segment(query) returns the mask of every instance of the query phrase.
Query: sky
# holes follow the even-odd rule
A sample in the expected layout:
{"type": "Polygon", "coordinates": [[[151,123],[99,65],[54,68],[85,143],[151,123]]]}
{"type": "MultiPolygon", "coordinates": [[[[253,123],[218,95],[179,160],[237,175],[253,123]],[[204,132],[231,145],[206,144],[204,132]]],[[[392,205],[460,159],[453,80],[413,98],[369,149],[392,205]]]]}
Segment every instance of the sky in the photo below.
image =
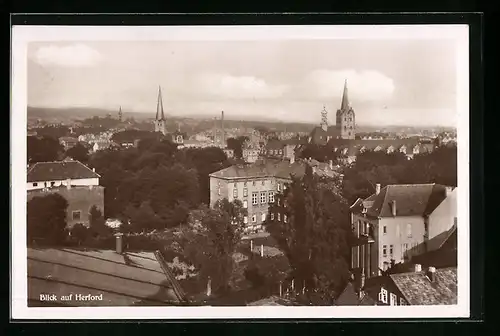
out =
{"type": "Polygon", "coordinates": [[[347,79],[350,103],[356,114],[356,124],[375,125],[431,125],[452,126],[456,125],[456,47],[454,40],[441,39],[401,40],[361,40],[331,39],[326,40],[186,41],[99,41],[31,42],[28,46],[28,105],[39,107],[79,107],[102,108],[118,111],[120,105],[124,112],[145,112],[155,116],[158,87],[161,85],[165,114],[180,116],[218,116],[223,110],[227,119],[240,119],[251,117],[256,120],[271,118],[282,121],[319,123],[321,110],[326,106],[330,123],[334,124],[336,111],[340,106],[344,83],[347,79]]]}

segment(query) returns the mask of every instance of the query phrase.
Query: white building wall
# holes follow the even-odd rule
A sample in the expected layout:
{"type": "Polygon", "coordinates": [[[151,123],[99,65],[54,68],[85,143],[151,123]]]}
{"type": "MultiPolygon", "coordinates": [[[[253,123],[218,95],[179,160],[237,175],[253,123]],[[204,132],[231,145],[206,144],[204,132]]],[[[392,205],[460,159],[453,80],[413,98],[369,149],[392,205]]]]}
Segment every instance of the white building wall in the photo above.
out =
{"type": "MultiPolygon", "coordinates": [[[[33,190],[42,189],[46,187],[50,187],[67,186],[67,180],[47,180],[49,181],[27,182],[27,190],[33,190]]],[[[71,185],[76,186],[99,186],[99,178],[87,178],[85,179],[76,179],[70,180],[71,185]]]]}

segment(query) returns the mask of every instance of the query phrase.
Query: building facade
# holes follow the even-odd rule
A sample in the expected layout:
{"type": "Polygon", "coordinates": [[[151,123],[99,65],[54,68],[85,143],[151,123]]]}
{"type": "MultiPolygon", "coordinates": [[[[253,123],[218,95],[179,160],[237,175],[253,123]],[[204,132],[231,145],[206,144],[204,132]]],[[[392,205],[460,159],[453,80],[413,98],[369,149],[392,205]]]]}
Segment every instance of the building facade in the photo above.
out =
{"type": "Polygon", "coordinates": [[[433,239],[439,240],[438,236],[447,231],[456,223],[456,207],[450,206],[451,203],[456,201],[451,188],[436,184],[416,184],[412,185],[389,185],[381,189],[379,184],[374,194],[364,200],[358,199],[351,207],[351,224],[356,243],[351,248],[351,266],[352,270],[361,269],[367,278],[379,275],[393,264],[405,262],[414,257],[430,251],[434,248],[433,239]],[[432,215],[436,209],[436,214],[432,215]]]}
{"type": "MultiPolygon", "coordinates": [[[[225,198],[231,202],[237,199],[241,201],[248,214],[244,221],[247,226],[247,231],[262,231],[269,211],[269,204],[274,203],[277,193],[281,193],[291,181],[291,175],[301,176],[305,173],[306,165],[313,164],[306,161],[295,161],[293,158],[291,161],[271,160],[259,160],[253,164],[239,165],[235,165],[210,174],[210,206],[213,207],[216,202],[225,198]]],[[[325,174],[331,176],[335,176],[336,174],[329,165],[317,163],[323,167],[313,167],[313,171],[318,174],[325,174]]]]}
{"type": "Polygon", "coordinates": [[[94,206],[104,214],[104,187],[99,185],[99,180],[100,176],[93,170],[84,165],[78,161],[59,161],[57,162],[41,162],[37,163],[30,168],[27,175],[27,199],[28,201],[37,196],[45,196],[53,193],[57,193],[64,197],[68,202],[67,215],[67,223],[68,227],[72,227],[75,223],[80,223],[89,226],[89,211],[94,206]]]}

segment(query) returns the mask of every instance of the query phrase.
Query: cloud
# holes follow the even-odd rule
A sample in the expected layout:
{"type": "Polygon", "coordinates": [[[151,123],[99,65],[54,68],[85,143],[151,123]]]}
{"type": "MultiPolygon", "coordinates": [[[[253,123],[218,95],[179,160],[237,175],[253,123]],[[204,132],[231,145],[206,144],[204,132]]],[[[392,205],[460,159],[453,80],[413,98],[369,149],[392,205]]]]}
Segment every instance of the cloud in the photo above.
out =
{"type": "Polygon", "coordinates": [[[268,83],[263,79],[251,76],[233,76],[225,74],[213,73],[208,73],[199,76],[197,80],[198,85],[202,93],[213,97],[231,99],[268,99],[281,97],[287,90],[287,85],[273,85],[268,83]]]}
{"type": "Polygon", "coordinates": [[[358,102],[367,101],[378,101],[385,100],[391,97],[395,88],[393,80],[385,75],[377,71],[359,71],[347,69],[336,71],[335,70],[316,70],[309,73],[300,87],[302,91],[312,98],[324,99],[340,97],[342,95],[345,79],[348,83],[349,98],[358,102]]]}
{"type": "Polygon", "coordinates": [[[83,44],[72,44],[74,45],[60,46],[53,45],[41,47],[35,52],[35,61],[42,65],[54,65],[64,67],[86,67],[94,65],[102,60],[101,54],[95,50],[83,44]]]}

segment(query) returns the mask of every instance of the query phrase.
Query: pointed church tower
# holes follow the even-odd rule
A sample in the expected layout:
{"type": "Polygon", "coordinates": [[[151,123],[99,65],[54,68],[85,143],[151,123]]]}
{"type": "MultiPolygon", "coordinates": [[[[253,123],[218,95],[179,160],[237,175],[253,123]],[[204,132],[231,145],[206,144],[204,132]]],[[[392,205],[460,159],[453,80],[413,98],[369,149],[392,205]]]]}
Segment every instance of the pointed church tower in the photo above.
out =
{"type": "Polygon", "coordinates": [[[347,79],[345,81],[342,99],[341,102],[341,106],[339,110],[337,110],[336,117],[336,126],[339,132],[342,139],[355,139],[355,115],[354,111],[350,105],[348,96],[347,79]]]}
{"type": "Polygon", "coordinates": [[[122,110],[121,106],[119,107],[118,118],[119,122],[122,122],[123,117],[122,110]]]}
{"type": "Polygon", "coordinates": [[[155,128],[155,132],[160,132],[164,135],[166,135],[166,123],[164,115],[163,103],[162,100],[161,87],[159,86],[158,96],[156,117],[154,122],[155,128]]]}

